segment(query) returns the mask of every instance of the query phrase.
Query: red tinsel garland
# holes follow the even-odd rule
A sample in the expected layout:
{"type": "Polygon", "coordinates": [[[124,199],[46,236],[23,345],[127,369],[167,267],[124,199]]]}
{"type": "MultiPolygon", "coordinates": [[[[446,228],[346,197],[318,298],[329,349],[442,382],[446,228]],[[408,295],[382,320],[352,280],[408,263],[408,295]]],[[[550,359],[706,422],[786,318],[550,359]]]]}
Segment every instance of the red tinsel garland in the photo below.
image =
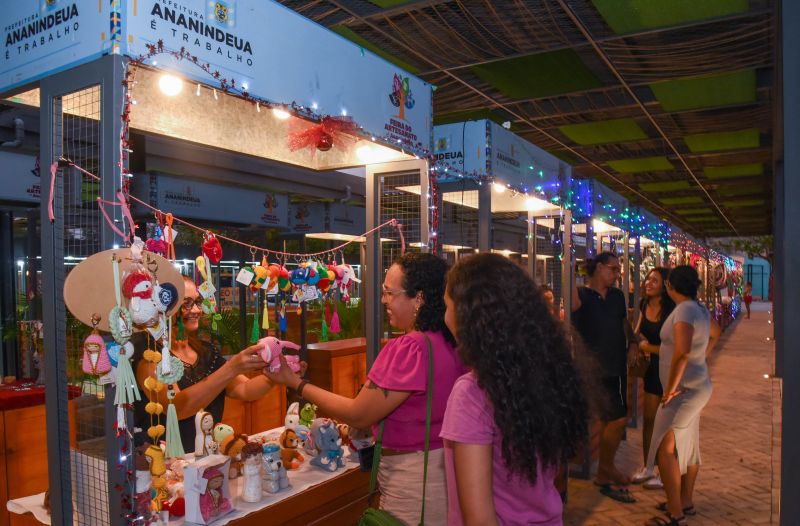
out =
{"type": "Polygon", "coordinates": [[[306,127],[302,121],[298,121],[292,126],[304,128],[302,130],[296,129],[290,132],[288,138],[288,147],[292,152],[306,147],[315,150],[326,151],[334,146],[351,145],[356,143],[359,128],[351,117],[341,117],[327,116],[322,118],[320,123],[306,127]]]}

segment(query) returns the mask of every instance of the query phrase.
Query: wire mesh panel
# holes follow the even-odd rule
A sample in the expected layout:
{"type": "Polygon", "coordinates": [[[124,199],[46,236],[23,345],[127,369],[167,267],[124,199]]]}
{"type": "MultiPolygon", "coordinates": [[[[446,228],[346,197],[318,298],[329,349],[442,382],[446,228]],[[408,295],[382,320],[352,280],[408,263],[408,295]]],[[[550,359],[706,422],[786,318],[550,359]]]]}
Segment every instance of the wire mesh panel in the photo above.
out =
{"type": "MultiPolygon", "coordinates": [[[[106,431],[109,427],[104,415],[104,391],[97,378],[85,374],[81,368],[82,344],[91,329],[72,317],[61,302],[57,307],[65,322],[65,334],[57,349],[66,355],[66,377],[72,405],[69,421],[70,436],[60,438],[71,445],[71,481],[75,524],[100,525],[109,524],[107,470],[105,444],[106,431]]],[[[63,167],[57,179],[54,205],[61,208],[57,217],[62,227],[56,230],[56,261],[64,260],[63,273],[57,276],[56,287],[63,291],[63,279],[78,262],[100,250],[102,220],[97,203],[100,192],[100,183],[69,167],[63,167]]],[[[100,175],[101,151],[101,90],[99,85],[54,98],[53,154],[55,158],[62,157],[92,173],[100,175]]]]}
{"type": "Polygon", "coordinates": [[[474,189],[474,183],[464,181],[464,182],[448,184],[442,191],[438,207],[440,223],[438,238],[443,257],[452,265],[463,256],[473,253],[478,248],[479,240],[479,220],[478,205],[479,197],[478,190],[474,189]]]}
{"type": "MultiPolygon", "coordinates": [[[[383,175],[381,179],[380,198],[380,224],[395,218],[402,226],[402,231],[406,251],[419,251],[427,248],[427,239],[423,240],[423,231],[427,230],[427,225],[422,229],[423,216],[420,193],[426,191],[425,186],[421,184],[420,173],[415,171],[383,175]]],[[[382,240],[382,270],[384,275],[393,261],[402,254],[402,242],[400,234],[396,228],[388,226],[381,229],[380,236],[382,240]]]]}

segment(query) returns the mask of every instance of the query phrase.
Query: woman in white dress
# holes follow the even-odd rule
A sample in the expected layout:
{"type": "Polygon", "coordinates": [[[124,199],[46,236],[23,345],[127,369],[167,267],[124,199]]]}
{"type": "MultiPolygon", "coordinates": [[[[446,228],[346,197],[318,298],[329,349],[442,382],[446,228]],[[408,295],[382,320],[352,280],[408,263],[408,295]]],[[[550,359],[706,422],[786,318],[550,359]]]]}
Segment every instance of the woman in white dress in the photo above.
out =
{"type": "Polygon", "coordinates": [[[657,460],[667,499],[659,508],[665,512],[665,516],[656,516],[646,522],[646,526],[677,526],[686,524],[685,515],[694,515],[693,491],[700,464],[699,425],[701,411],[711,397],[712,387],[705,358],[715,344],[720,334],[719,326],[711,319],[708,310],[697,301],[697,291],[701,283],[696,270],[689,266],[678,266],[671,271],[667,283],[667,292],[677,306],[663,324],[660,335],[661,339],[659,375],[664,391],[661,405],[657,411],[648,459],[648,468],[657,460]]]}

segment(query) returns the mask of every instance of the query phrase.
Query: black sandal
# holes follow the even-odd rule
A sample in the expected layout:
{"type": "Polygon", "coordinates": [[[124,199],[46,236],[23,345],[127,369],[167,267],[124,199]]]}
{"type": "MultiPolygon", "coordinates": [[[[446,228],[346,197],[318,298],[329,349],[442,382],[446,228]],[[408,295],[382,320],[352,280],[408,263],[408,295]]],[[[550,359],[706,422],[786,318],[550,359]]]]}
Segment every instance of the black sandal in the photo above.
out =
{"type": "Polygon", "coordinates": [[[673,517],[669,512],[665,512],[664,516],[655,516],[651,518],[645,522],[645,526],[686,526],[687,522],[685,516],[677,517],[673,517]]]}
{"type": "MultiPolygon", "coordinates": [[[[697,514],[696,508],[692,505],[682,509],[684,516],[693,516],[697,514]]],[[[667,506],[667,502],[662,502],[655,506],[658,511],[667,512],[668,510],[667,506]]]]}

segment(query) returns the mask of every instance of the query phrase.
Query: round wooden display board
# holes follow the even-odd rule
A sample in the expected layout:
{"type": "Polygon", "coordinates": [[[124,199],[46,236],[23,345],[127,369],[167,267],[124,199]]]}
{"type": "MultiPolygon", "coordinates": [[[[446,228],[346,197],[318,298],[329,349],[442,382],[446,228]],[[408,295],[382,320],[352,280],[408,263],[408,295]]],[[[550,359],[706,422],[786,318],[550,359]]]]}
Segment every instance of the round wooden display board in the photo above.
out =
{"type": "MultiPolygon", "coordinates": [[[[93,314],[100,315],[99,330],[110,332],[108,317],[110,311],[116,304],[112,256],[116,256],[120,261],[119,267],[120,275],[120,289],[125,276],[134,270],[130,248],[119,248],[96,253],[82,262],[69,272],[66,278],[64,288],[64,298],[66,306],[76,319],[91,327],[93,314]]],[[[178,300],[167,314],[171,316],[177,312],[182,303],[184,295],[183,279],[179,271],[164,257],[148,252],[143,252],[142,263],[157,279],[160,284],[171,283],[178,289],[178,300]]],[[[128,299],[121,295],[121,304],[127,307],[128,299]]]]}

